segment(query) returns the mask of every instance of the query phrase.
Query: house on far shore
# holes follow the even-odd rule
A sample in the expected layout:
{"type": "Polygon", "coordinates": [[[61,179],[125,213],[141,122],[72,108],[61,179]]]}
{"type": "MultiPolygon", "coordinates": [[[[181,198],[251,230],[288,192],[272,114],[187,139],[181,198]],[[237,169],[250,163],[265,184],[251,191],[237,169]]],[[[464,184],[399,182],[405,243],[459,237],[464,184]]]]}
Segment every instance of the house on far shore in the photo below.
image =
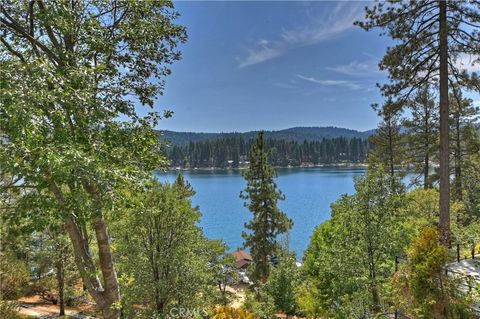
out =
{"type": "Polygon", "coordinates": [[[237,269],[246,269],[252,261],[252,259],[251,255],[247,252],[243,250],[238,249],[232,253],[235,258],[235,265],[237,269]]]}

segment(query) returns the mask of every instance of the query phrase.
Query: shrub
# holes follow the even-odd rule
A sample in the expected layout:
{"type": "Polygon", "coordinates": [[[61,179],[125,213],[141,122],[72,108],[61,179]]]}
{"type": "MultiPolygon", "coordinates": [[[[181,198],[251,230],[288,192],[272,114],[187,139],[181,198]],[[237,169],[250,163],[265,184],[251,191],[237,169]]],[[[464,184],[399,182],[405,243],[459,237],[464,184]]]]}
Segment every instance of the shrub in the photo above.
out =
{"type": "Polygon", "coordinates": [[[253,319],[254,315],[242,307],[238,308],[234,308],[229,306],[220,306],[215,309],[213,314],[212,315],[211,319],[253,319]]]}
{"type": "Polygon", "coordinates": [[[19,309],[19,304],[16,302],[1,300],[0,301],[0,318],[5,319],[14,319],[18,318],[17,313],[19,309]]]}
{"type": "Polygon", "coordinates": [[[10,300],[15,299],[22,295],[28,286],[29,276],[29,272],[27,267],[25,263],[15,257],[12,253],[8,253],[2,252],[0,255],[0,299],[6,300],[10,300]]]}
{"type": "Polygon", "coordinates": [[[29,288],[29,294],[37,294],[46,301],[51,302],[56,305],[57,301],[57,283],[55,277],[51,276],[46,276],[34,281],[29,288]]]}
{"type": "Polygon", "coordinates": [[[260,299],[255,292],[247,292],[246,297],[245,304],[245,308],[249,311],[254,314],[255,318],[266,319],[276,318],[275,315],[275,307],[273,299],[267,294],[262,295],[260,299]]]}
{"type": "Polygon", "coordinates": [[[407,251],[407,264],[394,279],[399,298],[398,303],[398,307],[415,318],[444,318],[447,314],[449,318],[474,318],[468,305],[467,296],[463,295],[457,286],[459,284],[453,278],[444,275],[444,268],[447,258],[447,248],[439,244],[438,233],[436,229],[432,227],[427,227],[422,230],[420,234],[413,242],[407,251]]]}

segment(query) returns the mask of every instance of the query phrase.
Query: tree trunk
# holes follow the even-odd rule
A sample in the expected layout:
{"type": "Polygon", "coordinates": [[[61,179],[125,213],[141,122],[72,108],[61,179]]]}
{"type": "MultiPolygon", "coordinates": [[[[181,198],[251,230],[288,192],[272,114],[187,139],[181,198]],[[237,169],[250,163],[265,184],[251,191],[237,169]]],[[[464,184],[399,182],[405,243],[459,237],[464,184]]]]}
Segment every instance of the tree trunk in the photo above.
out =
{"type": "Polygon", "coordinates": [[[439,220],[440,236],[440,242],[447,247],[450,246],[450,214],[449,207],[450,195],[449,162],[449,112],[448,89],[448,48],[447,9],[447,5],[446,1],[439,1],[439,34],[440,64],[439,68],[440,110],[440,195],[440,216],[439,220]]]}
{"type": "Polygon", "coordinates": [[[424,189],[428,189],[430,188],[429,177],[429,158],[428,149],[425,155],[424,164],[424,189]]]}
{"type": "Polygon", "coordinates": [[[425,117],[424,122],[425,128],[424,135],[425,133],[424,139],[425,147],[424,168],[424,189],[429,189],[431,186],[429,178],[429,164],[430,142],[430,135],[431,133],[429,120],[431,115],[429,110],[428,107],[428,101],[425,101],[424,108],[425,117]]]}
{"type": "Polygon", "coordinates": [[[57,272],[56,277],[57,277],[58,293],[58,300],[60,309],[59,310],[59,315],[64,317],[65,313],[65,301],[64,294],[65,280],[65,276],[64,263],[65,253],[63,248],[61,248],[59,258],[56,263],[57,272]]]}
{"type": "MultiPolygon", "coordinates": [[[[461,159],[462,156],[461,149],[460,115],[460,110],[458,110],[458,114],[456,114],[455,123],[456,124],[455,149],[455,199],[461,202],[463,198],[462,185],[461,159]]],[[[459,107],[461,107],[460,102],[459,103],[459,107]]]]}
{"type": "MultiPolygon", "coordinates": [[[[101,310],[105,319],[116,319],[120,318],[120,311],[112,309],[112,305],[120,300],[119,287],[113,262],[113,257],[109,245],[108,234],[106,226],[100,211],[94,221],[94,225],[98,248],[98,252],[103,280],[105,284],[105,289],[97,275],[97,267],[96,267],[89,249],[89,242],[86,227],[78,223],[73,216],[65,219],[65,228],[71,240],[76,264],[87,290],[101,310]]],[[[51,177],[47,173],[46,178],[49,183],[49,187],[61,205],[65,207],[65,200],[62,191],[51,177]]]]}
{"type": "Polygon", "coordinates": [[[103,217],[97,217],[94,221],[94,226],[97,242],[100,268],[105,286],[103,293],[106,302],[102,310],[105,319],[115,319],[120,317],[120,311],[112,309],[112,305],[116,302],[120,301],[120,294],[118,281],[115,268],[113,262],[113,258],[109,243],[109,239],[107,229],[103,217]]]}
{"type": "Polygon", "coordinates": [[[119,288],[112,256],[108,242],[108,236],[106,227],[102,217],[97,217],[94,222],[94,226],[98,245],[98,251],[100,262],[100,268],[105,285],[104,289],[100,280],[96,274],[97,270],[88,246],[88,239],[80,227],[73,218],[66,219],[65,227],[70,237],[72,243],[76,265],[82,277],[82,279],[88,291],[102,312],[105,319],[118,319],[120,316],[120,311],[112,309],[112,305],[116,302],[120,300],[119,288]]]}
{"type": "Polygon", "coordinates": [[[389,149],[390,173],[391,177],[393,178],[395,173],[394,168],[394,154],[393,137],[392,120],[391,115],[389,115],[388,122],[388,127],[389,133],[388,135],[389,149]]]}
{"type": "Polygon", "coordinates": [[[371,289],[373,305],[373,309],[374,313],[378,313],[381,312],[381,305],[380,298],[376,284],[377,283],[372,283],[371,285],[371,289]]]}

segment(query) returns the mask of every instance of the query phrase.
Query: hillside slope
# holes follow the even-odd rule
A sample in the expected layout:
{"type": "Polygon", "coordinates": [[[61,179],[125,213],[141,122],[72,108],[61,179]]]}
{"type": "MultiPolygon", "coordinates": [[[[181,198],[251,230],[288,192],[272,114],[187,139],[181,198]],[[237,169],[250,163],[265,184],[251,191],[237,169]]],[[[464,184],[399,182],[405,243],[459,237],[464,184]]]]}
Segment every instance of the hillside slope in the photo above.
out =
{"type": "MultiPolygon", "coordinates": [[[[265,131],[265,135],[267,139],[286,140],[299,142],[308,141],[316,141],[325,138],[333,138],[340,137],[353,138],[355,137],[365,139],[367,138],[375,132],[375,130],[362,131],[358,131],[350,129],[334,127],[295,127],[276,131],[265,131]]],[[[164,139],[171,142],[174,145],[185,145],[191,142],[194,142],[224,138],[229,138],[233,137],[238,138],[242,137],[246,140],[253,139],[258,133],[258,131],[252,131],[240,133],[239,132],[219,133],[206,133],[184,132],[178,132],[166,130],[162,132],[164,139]]]]}

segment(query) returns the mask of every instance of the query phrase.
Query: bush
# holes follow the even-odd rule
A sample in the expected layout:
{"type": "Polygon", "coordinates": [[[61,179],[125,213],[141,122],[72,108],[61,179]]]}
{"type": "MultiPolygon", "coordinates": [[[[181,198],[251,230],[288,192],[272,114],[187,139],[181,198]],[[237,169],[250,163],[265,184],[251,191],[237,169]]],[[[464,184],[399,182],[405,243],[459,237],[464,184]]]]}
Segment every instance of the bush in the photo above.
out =
{"type": "Polygon", "coordinates": [[[220,306],[215,309],[213,314],[212,315],[211,319],[253,319],[254,315],[242,307],[238,308],[234,308],[229,306],[220,306]]]}
{"type": "Polygon", "coordinates": [[[408,314],[416,318],[444,318],[445,314],[448,314],[448,318],[474,318],[469,307],[467,298],[458,288],[458,283],[453,278],[444,275],[444,266],[447,260],[447,248],[439,244],[437,230],[432,227],[427,227],[422,230],[420,234],[413,242],[407,251],[407,262],[405,267],[398,273],[394,279],[399,299],[397,306],[408,314]]]}
{"type": "Polygon", "coordinates": [[[37,294],[46,301],[56,304],[58,299],[57,296],[57,282],[54,276],[47,276],[37,280],[36,280],[30,285],[29,290],[29,294],[37,294]]]}
{"type": "Polygon", "coordinates": [[[1,300],[0,301],[0,318],[5,319],[14,319],[18,318],[17,313],[19,309],[19,304],[16,302],[1,300]]]}
{"type": "Polygon", "coordinates": [[[29,276],[29,272],[27,267],[25,263],[15,257],[12,253],[8,253],[2,252],[0,255],[0,299],[5,300],[12,300],[17,298],[23,294],[25,290],[28,286],[29,276]]]}
{"type": "Polygon", "coordinates": [[[271,297],[266,293],[263,297],[262,295],[259,301],[255,292],[247,292],[246,296],[245,305],[246,309],[254,314],[255,318],[266,319],[276,318],[275,315],[275,307],[274,302],[271,297]]]}

